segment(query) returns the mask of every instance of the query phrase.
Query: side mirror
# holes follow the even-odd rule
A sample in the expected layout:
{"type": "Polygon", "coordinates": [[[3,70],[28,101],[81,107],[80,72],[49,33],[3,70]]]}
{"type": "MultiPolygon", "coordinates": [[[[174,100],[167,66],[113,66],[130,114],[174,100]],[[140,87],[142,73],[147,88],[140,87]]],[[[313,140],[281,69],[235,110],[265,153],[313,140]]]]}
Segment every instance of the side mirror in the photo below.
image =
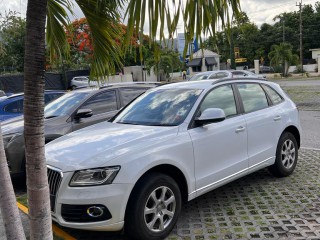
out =
{"type": "Polygon", "coordinates": [[[91,117],[93,114],[91,109],[79,109],[75,115],[74,117],[75,119],[86,118],[91,117]]]}
{"type": "Polygon", "coordinates": [[[226,116],[225,117],[225,113],[222,109],[218,108],[208,108],[202,113],[200,117],[196,118],[195,121],[198,126],[202,126],[208,124],[220,122],[225,120],[226,116]]]}

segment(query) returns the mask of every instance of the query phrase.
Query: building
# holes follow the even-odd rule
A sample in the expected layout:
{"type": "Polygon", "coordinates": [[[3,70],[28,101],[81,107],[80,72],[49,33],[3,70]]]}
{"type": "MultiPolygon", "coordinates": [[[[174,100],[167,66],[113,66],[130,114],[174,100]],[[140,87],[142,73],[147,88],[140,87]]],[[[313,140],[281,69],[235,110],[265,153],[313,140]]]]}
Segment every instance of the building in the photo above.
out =
{"type": "Polygon", "coordinates": [[[310,49],[310,50],[312,53],[312,58],[316,60],[317,62],[318,60],[318,59],[320,56],[320,48],[316,48],[318,49],[310,49]]]}
{"type": "Polygon", "coordinates": [[[211,71],[216,70],[220,70],[220,55],[207,49],[200,49],[192,55],[192,59],[187,63],[187,67],[189,68],[189,73],[191,74],[199,72],[211,71]]]}

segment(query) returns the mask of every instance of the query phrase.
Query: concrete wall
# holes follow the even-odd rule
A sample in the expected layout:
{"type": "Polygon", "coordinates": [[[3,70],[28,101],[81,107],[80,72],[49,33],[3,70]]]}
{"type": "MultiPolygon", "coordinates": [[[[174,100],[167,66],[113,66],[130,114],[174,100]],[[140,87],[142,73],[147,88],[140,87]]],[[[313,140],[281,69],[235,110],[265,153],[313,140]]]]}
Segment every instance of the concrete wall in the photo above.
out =
{"type": "MultiPolygon", "coordinates": [[[[317,67],[317,64],[310,64],[308,65],[303,65],[303,69],[307,72],[315,72],[317,67]]],[[[296,66],[290,66],[288,72],[289,73],[290,73],[294,72],[297,68],[296,66]]]]}

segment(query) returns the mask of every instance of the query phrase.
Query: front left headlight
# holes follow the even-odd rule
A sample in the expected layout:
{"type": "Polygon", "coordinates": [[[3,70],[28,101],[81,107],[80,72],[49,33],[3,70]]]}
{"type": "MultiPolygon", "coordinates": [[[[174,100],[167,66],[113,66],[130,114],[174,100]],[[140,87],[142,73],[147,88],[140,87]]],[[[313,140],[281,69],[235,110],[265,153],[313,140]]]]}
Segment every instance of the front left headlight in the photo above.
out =
{"type": "Polygon", "coordinates": [[[93,186],[100,185],[111,184],[116,176],[120,169],[120,166],[113,166],[115,167],[110,167],[91,169],[76,171],[70,181],[69,186],[73,187],[80,186],[93,186]]]}

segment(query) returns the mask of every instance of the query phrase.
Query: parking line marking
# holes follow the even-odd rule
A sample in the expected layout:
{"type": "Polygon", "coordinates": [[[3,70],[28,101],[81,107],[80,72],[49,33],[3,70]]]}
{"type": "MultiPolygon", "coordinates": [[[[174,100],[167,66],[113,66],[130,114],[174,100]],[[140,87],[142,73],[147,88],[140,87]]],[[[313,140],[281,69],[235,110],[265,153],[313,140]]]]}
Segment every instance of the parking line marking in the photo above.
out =
{"type": "MultiPolygon", "coordinates": [[[[52,229],[56,236],[57,235],[59,237],[63,238],[65,240],[75,240],[77,239],[73,237],[61,229],[57,226],[53,224],[52,225],[52,229]]],[[[26,214],[28,214],[28,208],[21,204],[22,203],[17,202],[17,205],[20,210],[26,214]]]]}

